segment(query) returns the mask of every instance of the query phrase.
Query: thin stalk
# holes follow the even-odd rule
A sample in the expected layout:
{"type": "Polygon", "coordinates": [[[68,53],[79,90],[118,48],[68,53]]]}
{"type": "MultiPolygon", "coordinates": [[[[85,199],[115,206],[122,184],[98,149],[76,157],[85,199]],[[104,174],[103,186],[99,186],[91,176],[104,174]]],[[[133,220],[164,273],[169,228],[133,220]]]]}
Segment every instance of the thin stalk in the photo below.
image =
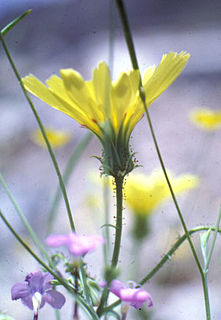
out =
{"type": "MultiPolygon", "coordinates": [[[[160,151],[156,137],[153,128],[149,113],[146,105],[145,98],[145,94],[142,86],[141,75],[140,78],[140,85],[139,89],[141,98],[143,103],[148,122],[151,132],[154,143],[160,163],[168,185],[174,203],[179,217],[184,230],[186,235],[192,252],[196,263],[202,277],[203,271],[200,262],[193,244],[189,234],[188,235],[188,230],[184,220],[173,190],[172,186],[168,177],[162,157],[160,151]]],[[[125,37],[132,64],[134,69],[139,71],[139,68],[136,54],[132,36],[130,29],[129,23],[124,5],[122,0],[116,0],[116,2],[119,12],[121,20],[123,27],[125,37]]]]}
{"type": "Polygon", "coordinates": [[[65,187],[59,167],[53,151],[51,146],[46,135],[44,127],[40,118],[28,94],[24,86],[20,75],[10,54],[7,46],[1,33],[0,34],[0,39],[4,50],[11,66],[19,83],[24,94],[29,104],[38,124],[46,144],[52,161],[57,175],[58,177],[61,189],[65,203],[71,228],[72,231],[75,231],[74,221],[73,220],[71,211],[67,195],[65,187]]]}
{"type": "Polygon", "coordinates": [[[80,296],[75,294],[74,289],[62,278],[42,261],[32,250],[23,240],[17,233],[8,221],[0,210],[0,216],[3,221],[8,228],[18,241],[31,255],[43,268],[53,275],[54,278],[59,281],[60,284],[64,286],[67,290],[67,291],[71,293],[74,297],[85,309],[89,314],[93,320],[99,320],[99,319],[92,306],[88,303],[80,296]]]}
{"type": "Polygon", "coordinates": [[[1,173],[0,174],[0,182],[5,190],[15,209],[19,216],[25,227],[29,233],[33,241],[36,245],[42,255],[46,258],[49,263],[53,263],[52,262],[46,250],[39,240],[36,234],[29,223],[22,211],[15,200],[6,183],[6,182],[1,173]]]}
{"type": "Polygon", "coordinates": [[[81,260],[79,268],[79,275],[81,279],[83,284],[82,287],[87,304],[88,303],[90,303],[92,299],[91,298],[90,292],[88,288],[87,280],[87,276],[84,268],[84,263],[82,259],[81,260]]]}
{"type": "Polygon", "coordinates": [[[206,317],[207,320],[211,320],[211,315],[210,306],[209,297],[208,288],[207,275],[205,272],[201,277],[203,286],[204,298],[205,303],[206,317]]]}
{"type": "MultiPolygon", "coordinates": [[[[163,267],[166,262],[171,260],[172,256],[175,252],[183,243],[187,238],[186,234],[182,235],[184,236],[179,237],[179,238],[174,244],[171,248],[162,258],[157,264],[142,280],[138,282],[141,285],[145,284],[148,281],[163,267]]],[[[191,235],[198,232],[210,230],[216,232],[216,229],[209,226],[200,226],[192,229],[188,230],[189,234],[191,235]]],[[[107,307],[103,309],[103,313],[108,313],[106,312],[110,311],[116,307],[121,303],[121,300],[118,300],[113,303],[107,307]]],[[[221,233],[221,229],[218,229],[217,232],[221,233]]]]}
{"type": "MultiPolygon", "coordinates": [[[[64,185],[66,186],[73,171],[78,161],[86,147],[92,138],[92,134],[90,133],[86,133],[86,134],[76,147],[69,159],[66,167],[64,171],[63,178],[64,185]]],[[[59,185],[56,191],[56,192],[56,193],[52,202],[52,205],[50,210],[49,213],[47,225],[47,234],[51,233],[53,225],[53,222],[55,219],[61,196],[59,185]]]]}
{"type": "MultiPolygon", "coordinates": [[[[144,284],[154,276],[163,266],[167,261],[170,261],[172,256],[175,252],[187,238],[186,234],[182,235],[184,236],[179,237],[179,238],[174,244],[171,248],[162,258],[152,270],[140,281],[138,283],[142,285],[144,284]]],[[[210,229],[215,232],[215,228],[211,228],[210,226],[201,226],[188,230],[188,234],[191,235],[197,232],[209,230],[210,229]]],[[[218,229],[218,232],[221,233],[221,229],[218,229]]]]}
{"type": "Polygon", "coordinates": [[[210,304],[209,299],[208,286],[208,282],[207,277],[209,265],[211,260],[212,254],[214,250],[216,240],[219,229],[220,222],[221,218],[221,209],[220,209],[216,224],[215,229],[215,230],[212,242],[205,265],[203,270],[202,281],[204,289],[204,296],[206,312],[207,320],[210,320],[211,318],[210,304]]]}

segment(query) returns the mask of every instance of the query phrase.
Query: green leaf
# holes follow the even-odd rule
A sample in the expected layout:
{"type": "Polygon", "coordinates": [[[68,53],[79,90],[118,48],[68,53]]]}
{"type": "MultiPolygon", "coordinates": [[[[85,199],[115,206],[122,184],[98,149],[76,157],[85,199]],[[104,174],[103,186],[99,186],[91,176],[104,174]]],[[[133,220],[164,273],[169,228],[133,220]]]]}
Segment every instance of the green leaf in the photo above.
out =
{"type": "Polygon", "coordinates": [[[205,266],[207,262],[207,246],[209,239],[211,231],[211,229],[208,230],[208,231],[201,234],[200,233],[200,237],[201,249],[204,261],[205,266]]]}
{"type": "Polygon", "coordinates": [[[19,22],[30,13],[31,13],[32,10],[30,9],[28,10],[24,13],[15,19],[6,26],[0,31],[3,36],[4,36],[19,22]]]}
{"type": "Polygon", "coordinates": [[[107,227],[111,227],[116,229],[118,228],[114,225],[110,224],[104,224],[99,228],[107,227]]]}

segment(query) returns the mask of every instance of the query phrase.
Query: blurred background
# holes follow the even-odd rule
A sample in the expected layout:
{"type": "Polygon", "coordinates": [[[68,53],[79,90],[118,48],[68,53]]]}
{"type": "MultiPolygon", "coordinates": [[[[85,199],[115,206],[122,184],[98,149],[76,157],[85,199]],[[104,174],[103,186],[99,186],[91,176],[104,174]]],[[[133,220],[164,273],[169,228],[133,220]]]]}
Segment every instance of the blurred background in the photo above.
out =
{"type": "MultiPolygon", "coordinates": [[[[149,109],[166,167],[178,175],[189,173],[200,177],[199,187],[179,196],[178,200],[189,228],[205,224],[214,225],[217,218],[220,204],[220,187],[221,175],[220,148],[221,130],[205,131],[195,126],[189,119],[189,113],[193,108],[206,107],[219,111],[221,96],[221,1],[128,0],[126,5],[142,74],[152,64],[158,64],[164,52],[186,50],[191,54],[191,58],[182,74],[175,82],[149,109]]],[[[116,8],[113,9],[113,17],[110,21],[110,2],[106,0],[40,0],[0,0],[0,29],[27,9],[33,8],[31,14],[16,26],[5,38],[13,58],[22,77],[31,73],[43,81],[53,74],[58,74],[61,68],[74,68],[87,79],[91,78],[93,68],[103,59],[110,63],[114,80],[121,71],[132,69],[116,8]],[[113,53],[113,61],[109,60],[113,53]]],[[[14,197],[39,237],[43,242],[47,231],[46,224],[58,181],[47,150],[36,145],[31,138],[33,130],[37,129],[37,124],[11,69],[2,48],[0,49],[0,169],[14,197]]],[[[205,319],[203,296],[200,277],[188,245],[184,245],[176,255],[144,286],[153,296],[154,306],[148,316],[131,310],[128,319],[177,320],[196,319],[205,319]]],[[[78,233],[98,233],[103,222],[102,185],[99,173],[99,162],[90,156],[101,154],[101,147],[97,138],[92,138],[71,176],[67,189],[78,233]]],[[[19,302],[11,302],[10,289],[15,282],[22,282],[27,273],[40,268],[16,241],[1,222],[0,252],[1,256],[0,272],[1,278],[0,294],[1,298],[0,309],[16,319],[29,319],[33,315],[19,302]]],[[[150,216],[150,232],[143,245],[140,254],[139,274],[135,280],[139,280],[151,270],[182,232],[174,205],[170,200],[150,216]]],[[[71,135],[70,143],[54,151],[62,172],[70,156],[86,132],[79,124],[58,111],[54,110],[38,99],[32,98],[45,126],[66,131],[71,135]]],[[[141,167],[136,171],[149,175],[159,164],[146,119],[144,117],[134,130],[131,144],[141,167]]],[[[221,319],[220,294],[221,247],[219,236],[209,274],[209,284],[213,319],[221,319]]],[[[128,208],[124,212],[124,229],[120,267],[122,272],[121,279],[125,281],[130,279],[136,258],[133,251],[130,231],[132,227],[131,213],[128,208]]],[[[0,185],[1,209],[18,232],[30,243],[28,236],[5,192],[0,185]]],[[[90,274],[102,281],[102,250],[87,257],[90,274]]],[[[64,204],[61,200],[53,231],[57,233],[66,233],[70,231],[64,204]]],[[[40,318],[53,317],[53,311],[47,306],[41,311],[40,318]]],[[[71,307],[68,303],[62,310],[63,319],[71,318],[71,307]]],[[[192,237],[200,253],[199,233],[192,237]]],[[[114,198],[111,194],[111,216],[115,215],[114,198]]]]}

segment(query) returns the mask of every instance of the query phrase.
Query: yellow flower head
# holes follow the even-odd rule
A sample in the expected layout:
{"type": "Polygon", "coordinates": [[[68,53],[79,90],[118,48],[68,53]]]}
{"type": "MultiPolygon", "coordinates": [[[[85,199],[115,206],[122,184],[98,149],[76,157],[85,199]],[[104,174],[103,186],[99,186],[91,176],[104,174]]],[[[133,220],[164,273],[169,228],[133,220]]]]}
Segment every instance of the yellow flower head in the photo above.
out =
{"type": "MultiPolygon", "coordinates": [[[[62,146],[66,144],[71,138],[71,136],[70,134],[66,132],[61,130],[57,130],[46,128],[45,131],[48,139],[50,143],[53,148],[57,148],[62,146]]],[[[38,128],[37,130],[36,130],[32,133],[31,137],[33,141],[34,142],[40,146],[42,147],[46,147],[46,145],[41,132],[38,128]]]]}
{"type": "MultiPolygon", "coordinates": [[[[45,85],[32,75],[27,76],[23,80],[26,89],[54,108],[63,112],[73,118],[84,127],[86,127],[98,136],[103,146],[104,152],[104,158],[102,161],[105,173],[115,176],[119,175],[125,175],[131,171],[134,167],[131,155],[129,149],[129,139],[132,131],[137,122],[141,119],[144,112],[144,108],[139,95],[139,73],[136,69],[126,73],[122,73],[116,82],[112,82],[109,70],[105,62],[101,62],[95,70],[94,69],[92,80],[86,82],[79,73],[72,69],[64,69],[60,70],[60,77],[53,75],[46,81],[47,86],[45,85]]],[[[168,88],[181,72],[189,59],[190,55],[184,52],[176,53],[171,52],[164,55],[158,67],[153,66],[147,69],[145,73],[142,81],[146,97],[147,107],[164,91],[168,88]]]]}
{"type": "MultiPolygon", "coordinates": [[[[163,173],[161,169],[157,169],[149,176],[142,174],[131,174],[128,178],[125,186],[126,202],[134,214],[141,216],[146,216],[150,214],[159,206],[166,200],[168,200],[171,196],[168,186],[163,173]]],[[[188,174],[175,177],[171,172],[167,171],[170,180],[175,194],[179,194],[183,191],[189,190],[197,186],[198,180],[196,176],[190,175],[188,174]]]]}
{"type": "Polygon", "coordinates": [[[199,108],[194,110],[190,113],[190,117],[191,121],[199,127],[206,130],[211,131],[215,130],[221,127],[221,110],[217,111],[213,111],[212,109],[206,108],[199,108]]]}

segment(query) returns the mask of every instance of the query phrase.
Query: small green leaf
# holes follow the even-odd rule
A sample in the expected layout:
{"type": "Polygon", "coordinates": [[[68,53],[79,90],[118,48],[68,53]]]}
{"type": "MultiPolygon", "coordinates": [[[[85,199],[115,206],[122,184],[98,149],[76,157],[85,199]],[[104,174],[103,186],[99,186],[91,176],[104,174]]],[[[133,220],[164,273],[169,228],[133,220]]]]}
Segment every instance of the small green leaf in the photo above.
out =
{"type": "Polygon", "coordinates": [[[116,229],[118,228],[114,225],[110,224],[104,224],[99,228],[107,227],[111,227],[116,229]]]}
{"type": "Polygon", "coordinates": [[[30,9],[28,10],[24,13],[15,19],[6,26],[1,30],[1,34],[4,36],[19,22],[30,13],[31,13],[32,10],[30,9]]]}
{"type": "Polygon", "coordinates": [[[208,231],[201,234],[200,233],[200,237],[201,249],[204,261],[205,266],[207,262],[207,246],[209,238],[211,231],[211,229],[208,230],[208,231]]]}

